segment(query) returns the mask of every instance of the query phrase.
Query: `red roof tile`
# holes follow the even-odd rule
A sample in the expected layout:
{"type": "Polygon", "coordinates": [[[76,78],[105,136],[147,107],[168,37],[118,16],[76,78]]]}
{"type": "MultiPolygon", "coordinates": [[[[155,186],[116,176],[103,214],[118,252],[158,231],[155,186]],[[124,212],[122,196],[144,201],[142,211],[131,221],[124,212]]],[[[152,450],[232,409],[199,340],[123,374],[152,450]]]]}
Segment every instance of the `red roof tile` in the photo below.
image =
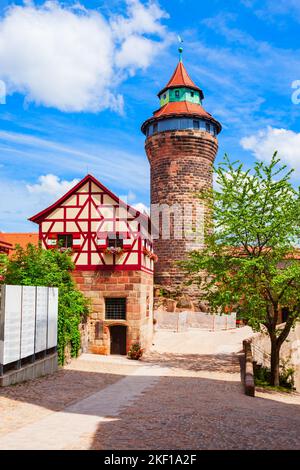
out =
{"type": "Polygon", "coordinates": [[[211,119],[213,117],[207,112],[206,112],[202,106],[197,104],[191,103],[187,101],[182,101],[178,102],[170,102],[165,105],[161,108],[154,112],[154,117],[159,117],[171,115],[185,115],[187,114],[196,115],[203,118],[211,119]]]}
{"type": "Polygon", "coordinates": [[[198,118],[203,118],[214,123],[217,127],[218,132],[220,132],[222,127],[220,123],[214,119],[212,115],[206,111],[201,105],[184,101],[178,102],[170,102],[165,105],[153,113],[153,117],[150,118],[143,123],[142,128],[143,133],[147,125],[156,119],[160,119],[168,117],[177,116],[190,116],[198,118]]]}
{"type": "Polygon", "coordinates": [[[29,243],[37,246],[38,245],[39,237],[38,233],[1,233],[1,240],[12,245],[14,248],[16,244],[20,245],[22,248],[26,248],[29,243]]]}

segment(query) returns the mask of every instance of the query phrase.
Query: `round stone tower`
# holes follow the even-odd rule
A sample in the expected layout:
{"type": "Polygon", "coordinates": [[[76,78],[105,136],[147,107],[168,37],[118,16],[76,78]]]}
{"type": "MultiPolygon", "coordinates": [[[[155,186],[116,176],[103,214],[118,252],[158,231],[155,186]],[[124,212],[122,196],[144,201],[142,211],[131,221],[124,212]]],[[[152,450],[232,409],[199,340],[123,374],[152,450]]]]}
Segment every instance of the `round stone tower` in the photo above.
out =
{"type": "Polygon", "coordinates": [[[195,195],[205,188],[212,188],[212,167],[218,148],[217,134],[221,131],[221,124],[202,108],[203,93],[190,78],[180,58],[179,62],[168,84],[159,92],[160,108],[148,119],[142,124],[142,131],[146,136],[145,148],[151,167],[151,216],[153,224],[158,231],[154,234],[154,250],[158,257],[158,261],[155,266],[155,284],[174,290],[184,281],[184,274],[176,262],[185,259],[188,252],[203,246],[203,230],[195,228],[201,218],[201,202],[195,195]]]}

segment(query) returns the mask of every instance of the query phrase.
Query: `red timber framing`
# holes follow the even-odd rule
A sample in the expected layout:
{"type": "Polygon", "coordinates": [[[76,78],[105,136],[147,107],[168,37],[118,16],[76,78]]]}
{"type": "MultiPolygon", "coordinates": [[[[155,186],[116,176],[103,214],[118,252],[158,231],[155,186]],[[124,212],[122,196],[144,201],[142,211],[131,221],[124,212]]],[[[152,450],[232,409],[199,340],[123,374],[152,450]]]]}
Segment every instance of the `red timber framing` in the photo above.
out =
{"type": "Polygon", "coordinates": [[[39,237],[45,249],[60,248],[62,239],[73,251],[73,258],[77,270],[140,270],[153,274],[153,252],[150,231],[150,219],[122,201],[91,175],[87,175],[73,188],[55,203],[29,219],[39,225],[39,237]],[[109,253],[108,246],[110,238],[117,238],[122,239],[121,253],[109,253]]]}

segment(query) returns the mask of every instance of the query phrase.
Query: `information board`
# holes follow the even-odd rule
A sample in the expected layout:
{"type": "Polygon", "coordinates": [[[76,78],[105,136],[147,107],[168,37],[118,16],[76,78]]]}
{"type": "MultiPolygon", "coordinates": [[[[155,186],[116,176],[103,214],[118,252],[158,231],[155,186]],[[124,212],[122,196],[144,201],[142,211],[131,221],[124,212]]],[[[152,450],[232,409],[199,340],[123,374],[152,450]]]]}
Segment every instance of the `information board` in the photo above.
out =
{"type": "Polygon", "coordinates": [[[0,320],[0,365],[6,365],[34,355],[35,354],[57,346],[58,297],[58,289],[49,287],[19,286],[3,285],[1,289],[0,320]]]}
{"type": "Polygon", "coordinates": [[[49,349],[57,346],[57,333],[58,311],[58,288],[48,288],[48,317],[47,340],[47,349],[49,349]]]}
{"type": "Polygon", "coordinates": [[[4,321],[4,334],[3,357],[1,362],[3,365],[17,361],[21,358],[21,322],[22,300],[22,286],[13,286],[7,285],[3,287],[3,294],[4,302],[3,309],[4,321]]]}
{"type": "Polygon", "coordinates": [[[36,323],[35,346],[35,352],[37,353],[47,349],[47,334],[48,300],[48,287],[36,287],[36,323]]]}
{"type": "Polygon", "coordinates": [[[34,354],[35,332],[35,321],[36,299],[36,288],[31,286],[23,286],[22,291],[22,301],[21,324],[21,358],[25,358],[34,354]]]}

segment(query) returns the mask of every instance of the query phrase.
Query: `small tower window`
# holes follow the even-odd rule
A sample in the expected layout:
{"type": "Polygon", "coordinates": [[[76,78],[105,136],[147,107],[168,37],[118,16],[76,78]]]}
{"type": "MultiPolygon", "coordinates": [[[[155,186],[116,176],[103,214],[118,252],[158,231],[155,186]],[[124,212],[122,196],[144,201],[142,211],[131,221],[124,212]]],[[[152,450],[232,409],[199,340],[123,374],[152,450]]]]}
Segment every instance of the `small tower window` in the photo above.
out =
{"type": "Polygon", "coordinates": [[[208,123],[206,123],[206,131],[209,132],[210,132],[210,124],[208,123]]]}
{"type": "Polygon", "coordinates": [[[178,98],[179,98],[179,90],[175,90],[175,97],[178,98]]]}
{"type": "Polygon", "coordinates": [[[199,121],[197,120],[193,120],[193,128],[195,129],[199,129],[199,121]]]}
{"type": "Polygon", "coordinates": [[[163,97],[163,99],[166,99],[166,94],[164,94],[163,97]]]}
{"type": "Polygon", "coordinates": [[[158,129],[158,127],[157,123],[154,123],[153,126],[153,133],[156,133],[158,129]]]}
{"type": "Polygon", "coordinates": [[[194,92],[192,91],[190,92],[192,99],[194,96],[194,92]]]}

